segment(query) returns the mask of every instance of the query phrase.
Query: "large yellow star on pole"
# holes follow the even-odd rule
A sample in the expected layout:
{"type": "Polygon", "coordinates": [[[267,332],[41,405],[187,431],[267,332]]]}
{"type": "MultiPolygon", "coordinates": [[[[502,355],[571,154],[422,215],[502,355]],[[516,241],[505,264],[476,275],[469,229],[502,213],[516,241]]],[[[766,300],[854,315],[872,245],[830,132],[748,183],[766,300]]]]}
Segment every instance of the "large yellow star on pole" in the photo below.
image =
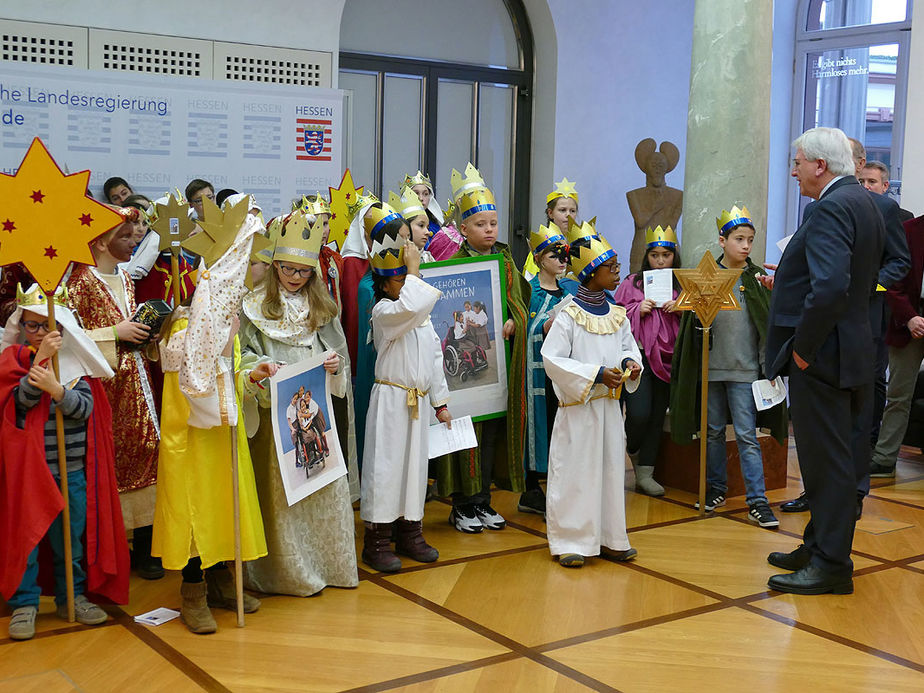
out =
{"type": "Polygon", "coordinates": [[[711,254],[707,249],[697,267],[690,269],[676,269],[672,271],[683,289],[677,299],[676,310],[693,310],[704,327],[710,327],[718,312],[722,310],[739,310],[740,306],[735,295],[734,288],[742,270],[720,268],[711,254]]]}
{"type": "Polygon", "coordinates": [[[328,240],[336,242],[338,247],[342,249],[351,220],[348,208],[355,203],[356,199],[362,195],[364,187],[355,188],[349,167],[344,172],[339,188],[329,187],[331,216],[329,222],[330,233],[328,240]]]}
{"type": "Polygon", "coordinates": [[[71,261],[95,265],[89,243],[124,221],[119,213],[86,195],[90,174],[89,170],[67,175],[61,170],[39,138],[35,138],[15,175],[0,174],[0,266],[22,262],[44,291],[53,294],[71,261]]]}

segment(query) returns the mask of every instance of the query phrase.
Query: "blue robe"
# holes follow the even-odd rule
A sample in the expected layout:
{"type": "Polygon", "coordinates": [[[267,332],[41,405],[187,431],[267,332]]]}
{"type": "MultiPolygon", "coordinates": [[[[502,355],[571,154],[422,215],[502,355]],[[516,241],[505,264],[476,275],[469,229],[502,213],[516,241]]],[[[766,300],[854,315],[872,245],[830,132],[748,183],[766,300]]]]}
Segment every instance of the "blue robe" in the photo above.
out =
{"type": "Polygon", "coordinates": [[[377,354],[372,343],[370,322],[374,299],[373,283],[371,269],[367,271],[360,280],[357,291],[358,315],[356,376],[354,386],[354,408],[358,463],[362,466],[363,453],[365,438],[365,424],[372,391],[377,354]]]}
{"type": "Polygon", "coordinates": [[[557,282],[565,295],[561,299],[540,287],[538,274],[529,281],[532,289],[527,330],[529,337],[526,357],[527,413],[526,447],[524,455],[524,466],[527,471],[546,473],[548,468],[548,445],[546,383],[546,378],[541,351],[544,339],[543,326],[553,308],[567,295],[575,295],[579,287],[578,282],[564,277],[557,282]]]}

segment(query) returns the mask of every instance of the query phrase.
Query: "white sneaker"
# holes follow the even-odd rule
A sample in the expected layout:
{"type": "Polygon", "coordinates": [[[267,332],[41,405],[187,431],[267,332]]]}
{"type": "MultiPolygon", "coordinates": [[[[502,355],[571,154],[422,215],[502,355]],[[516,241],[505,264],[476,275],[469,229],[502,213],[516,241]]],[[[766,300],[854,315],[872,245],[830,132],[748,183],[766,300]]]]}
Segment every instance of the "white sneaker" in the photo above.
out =
{"type": "Polygon", "coordinates": [[[474,511],[478,519],[485,528],[492,530],[500,530],[506,527],[506,520],[489,505],[475,505],[474,511]]]}
{"type": "Polygon", "coordinates": [[[479,533],[483,530],[484,526],[481,521],[476,515],[475,510],[473,506],[453,506],[448,521],[460,532],[473,534],[479,533]]]}

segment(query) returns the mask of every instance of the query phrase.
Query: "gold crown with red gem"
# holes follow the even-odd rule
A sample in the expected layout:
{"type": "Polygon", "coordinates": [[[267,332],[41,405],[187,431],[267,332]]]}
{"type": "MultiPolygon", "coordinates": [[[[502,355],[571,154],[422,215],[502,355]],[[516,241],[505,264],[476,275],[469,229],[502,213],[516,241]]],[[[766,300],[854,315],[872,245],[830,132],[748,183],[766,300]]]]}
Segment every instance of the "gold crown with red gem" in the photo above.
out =
{"type": "Polygon", "coordinates": [[[589,277],[603,263],[617,255],[605,238],[598,234],[593,224],[595,219],[579,224],[569,217],[569,230],[567,236],[569,248],[569,267],[580,283],[589,277]]]}

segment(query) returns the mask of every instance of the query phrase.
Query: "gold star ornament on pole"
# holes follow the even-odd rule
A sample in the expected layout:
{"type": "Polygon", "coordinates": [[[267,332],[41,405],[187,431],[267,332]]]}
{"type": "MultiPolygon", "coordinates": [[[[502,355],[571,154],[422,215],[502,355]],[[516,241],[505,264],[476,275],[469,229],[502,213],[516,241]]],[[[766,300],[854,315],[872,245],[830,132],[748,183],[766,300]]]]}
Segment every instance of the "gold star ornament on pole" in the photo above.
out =
{"type": "Polygon", "coordinates": [[[712,323],[720,310],[741,310],[733,288],[740,276],[742,270],[721,268],[707,249],[696,268],[687,269],[676,269],[672,271],[681,286],[681,292],[677,300],[675,310],[686,311],[693,311],[702,325],[703,336],[701,383],[700,418],[700,457],[699,502],[700,515],[705,515],[706,447],[706,438],[708,403],[709,338],[712,323]]]}
{"type": "Polygon", "coordinates": [[[734,286],[741,273],[741,269],[727,269],[719,267],[711,253],[707,249],[696,268],[687,269],[675,269],[673,273],[682,289],[677,301],[675,310],[693,310],[704,327],[710,327],[718,312],[724,310],[739,310],[740,306],[734,292],[734,286]]]}
{"type": "Polygon", "coordinates": [[[90,170],[66,175],[55,162],[40,139],[35,137],[15,175],[0,174],[0,266],[19,262],[23,264],[48,296],[52,296],[71,262],[95,264],[89,245],[92,241],[124,221],[119,213],[87,196],[90,170]]]}

